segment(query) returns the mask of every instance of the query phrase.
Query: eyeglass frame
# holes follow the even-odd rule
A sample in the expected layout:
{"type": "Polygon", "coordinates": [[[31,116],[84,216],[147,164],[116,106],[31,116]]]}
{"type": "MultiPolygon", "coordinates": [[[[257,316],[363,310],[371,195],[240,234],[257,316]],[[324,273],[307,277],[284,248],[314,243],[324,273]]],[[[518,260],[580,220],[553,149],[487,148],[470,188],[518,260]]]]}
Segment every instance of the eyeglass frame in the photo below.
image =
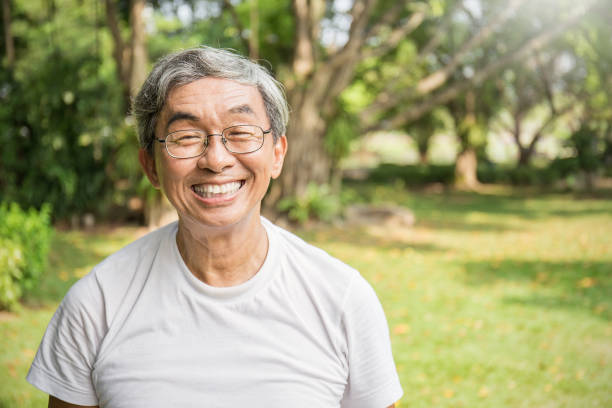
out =
{"type": "Polygon", "coordinates": [[[198,157],[205,153],[209,145],[209,138],[213,136],[221,136],[222,143],[227,151],[232,154],[248,154],[253,153],[261,149],[265,142],[264,135],[272,133],[272,127],[265,131],[261,126],[249,124],[239,124],[237,125],[233,125],[223,129],[221,133],[215,134],[208,134],[204,131],[200,129],[183,129],[168,133],[163,139],[155,138],[154,140],[160,143],[163,143],[169,156],[176,159],[188,159],[198,157]],[[247,152],[234,152],[227,147],[227,140],[223,134],[226,130],[240,126],[251,126],[259,128],[262,132],[262,143],[257,149],[247,152]],[[205,136],[204,141],[204,148],[201,153],[193,156],[185,157],[178,157],[172,154],[168,149],[167,138],[172,135],[179,132],[184,132],[186,131],[194,131],[201,132],[205,136]]]}

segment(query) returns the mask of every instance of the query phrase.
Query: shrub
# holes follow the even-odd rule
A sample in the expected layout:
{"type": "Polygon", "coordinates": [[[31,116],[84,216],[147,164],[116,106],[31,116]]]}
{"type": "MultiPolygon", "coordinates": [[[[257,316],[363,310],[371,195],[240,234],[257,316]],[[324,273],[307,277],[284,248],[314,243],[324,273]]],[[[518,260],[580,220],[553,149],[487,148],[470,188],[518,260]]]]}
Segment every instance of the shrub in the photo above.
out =
{"type": "Polygon", "coordinates": [[[282,212],[286,212],[290,220],[300,223],[304,223],[310,219],[316,219],[324,221],[329,221],[341,212],[341,201],[339,197],[330,192],[329,186],[325,185],[318,185],[314,183],[310,183],[305,194],[300,197],[290,197],[282,199],[278,205],[278,209],[282,212]]]}
{"type": "Polygon", "coordinates": [[[16,203],[1,203],[0,209],[0,308],[9,309],[14,307],[22,294],[34,288],[38,282],[47,265],[47,260],[52,234],[52,228],[50,224],[50,209],[48,205],[44,205],[39,212],[33,209],[24,212],[16,203]]]}
{"type": "Polygon", "coordinates": [[[12,242],[6,239],[0,239],[0,309],[12,309],[21,296],[22,292],[21,288],[17,283],[23,275],[22,270],[24,262],[20,248],[12,242]]]}
{"type": "Polygon", "coordinates": [[[420,186],[435,183],[440,183],[448,185],[453,183],[454,179],[454,165],[400,165],[388,163],[383,163],[369,173],[369,180],[373,182],[391,182],[395,180],[402,180],[408,186],[420,186]]]}

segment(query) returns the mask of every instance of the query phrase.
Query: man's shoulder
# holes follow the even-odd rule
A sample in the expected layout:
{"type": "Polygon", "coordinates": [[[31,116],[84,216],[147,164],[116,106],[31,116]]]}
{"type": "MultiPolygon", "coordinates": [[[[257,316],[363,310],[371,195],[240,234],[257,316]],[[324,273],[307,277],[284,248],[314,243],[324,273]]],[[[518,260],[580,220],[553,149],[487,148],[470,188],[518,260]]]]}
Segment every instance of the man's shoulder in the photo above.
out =
{"type": "Polygon", "coordinates": [[[139,281],[144,281],[148,272],[156,257],[162,243],[177,230],[176,223],[172,223],[148,233],[110,255],[94,267],[87,275],[74,285],[75,287],[94,286],[103,294],[105,298],[121,296],[128,288],[139,281]]]}
{"type": "Polygon", "coordinates": [[[111,321],[117,308],[125,298],[127,292],[138,292],[138,288],[146,281],[147,275],[163,241],[176,230],[176,222],[158,229],[147,234],[112,254],[98,264],[86,275],[74,284],[66,295],[63,301],[64,307],[69,307],[73,309],[85,308],[95,310],[99,315],[103,309],[108,314],[107,319],[111,321]]]}
{"type": "Polygon", "coordinates": [[[110,255],[97,265],[94,269],[98,273],[103,271],[106,273],[112,271],[121,271],[126,267],[146,261],[152,261],[162,242],[170,236],[174,234],[177,228],[177,223],[174,222],[148,233],[127,245],[114,253],[110,255]]]}
{"type": "Polygon", "coordinates": [[[346,290],[353,280],[360,275],[357,270],[322,249],[307,242],[295,234],[281,227],[271,224],[279,239],[279,248],[281,252],[281,256],[285,264],[297,273],[301,275],[306,279],[315,283],[324,285],[335,291],[341,291],[346,290]]]}

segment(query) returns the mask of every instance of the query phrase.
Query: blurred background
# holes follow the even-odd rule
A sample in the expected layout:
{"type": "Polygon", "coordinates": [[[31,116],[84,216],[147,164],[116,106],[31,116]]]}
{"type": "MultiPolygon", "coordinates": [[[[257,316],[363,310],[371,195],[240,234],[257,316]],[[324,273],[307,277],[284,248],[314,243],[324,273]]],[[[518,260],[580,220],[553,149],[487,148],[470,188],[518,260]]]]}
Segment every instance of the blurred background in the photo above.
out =
{"type": "Polygon", "coordinates": [[[273,183],[264,203],[264,214],[360,270],[378,292],[389,319],[395,356],[405,393],[400,406],[466,406],[585,407],[612,406],[612,238],[612,5],[609,0],[433,0],[429,1],[345,0],[1,0],[0,143],[0,384],[0,407],[46,406],[45,397],[22,380],[49,319],[68,288],[102,258],[174,216],[170,206],[143,176],[137,160],[138,145],[129,104],[155,61],[167,53],[204,44],[236,50],[266,66],[283,83],[292,111],[287,135],[290,146],[281,178],[273,183]]]}

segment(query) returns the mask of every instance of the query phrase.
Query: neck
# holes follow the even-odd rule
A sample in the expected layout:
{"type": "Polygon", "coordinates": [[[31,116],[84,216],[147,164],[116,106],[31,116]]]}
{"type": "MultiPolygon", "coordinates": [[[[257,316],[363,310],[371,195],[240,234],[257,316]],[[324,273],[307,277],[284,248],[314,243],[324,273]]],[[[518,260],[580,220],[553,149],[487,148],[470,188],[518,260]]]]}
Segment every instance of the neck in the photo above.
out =
{"type": "Polygon", "coordinates": [[[220,287],[235,286],[247,281],[259,271],[266,257],[268,249],[268,241],[266,232],[258,215],[254,215],[245,221],[228,227],[219,228],[213,227],[203,227],[199,224],[189,224],[180,219],[176,240],[179,251],[185,263],[193,275],[208,285],[220,287]]]}

